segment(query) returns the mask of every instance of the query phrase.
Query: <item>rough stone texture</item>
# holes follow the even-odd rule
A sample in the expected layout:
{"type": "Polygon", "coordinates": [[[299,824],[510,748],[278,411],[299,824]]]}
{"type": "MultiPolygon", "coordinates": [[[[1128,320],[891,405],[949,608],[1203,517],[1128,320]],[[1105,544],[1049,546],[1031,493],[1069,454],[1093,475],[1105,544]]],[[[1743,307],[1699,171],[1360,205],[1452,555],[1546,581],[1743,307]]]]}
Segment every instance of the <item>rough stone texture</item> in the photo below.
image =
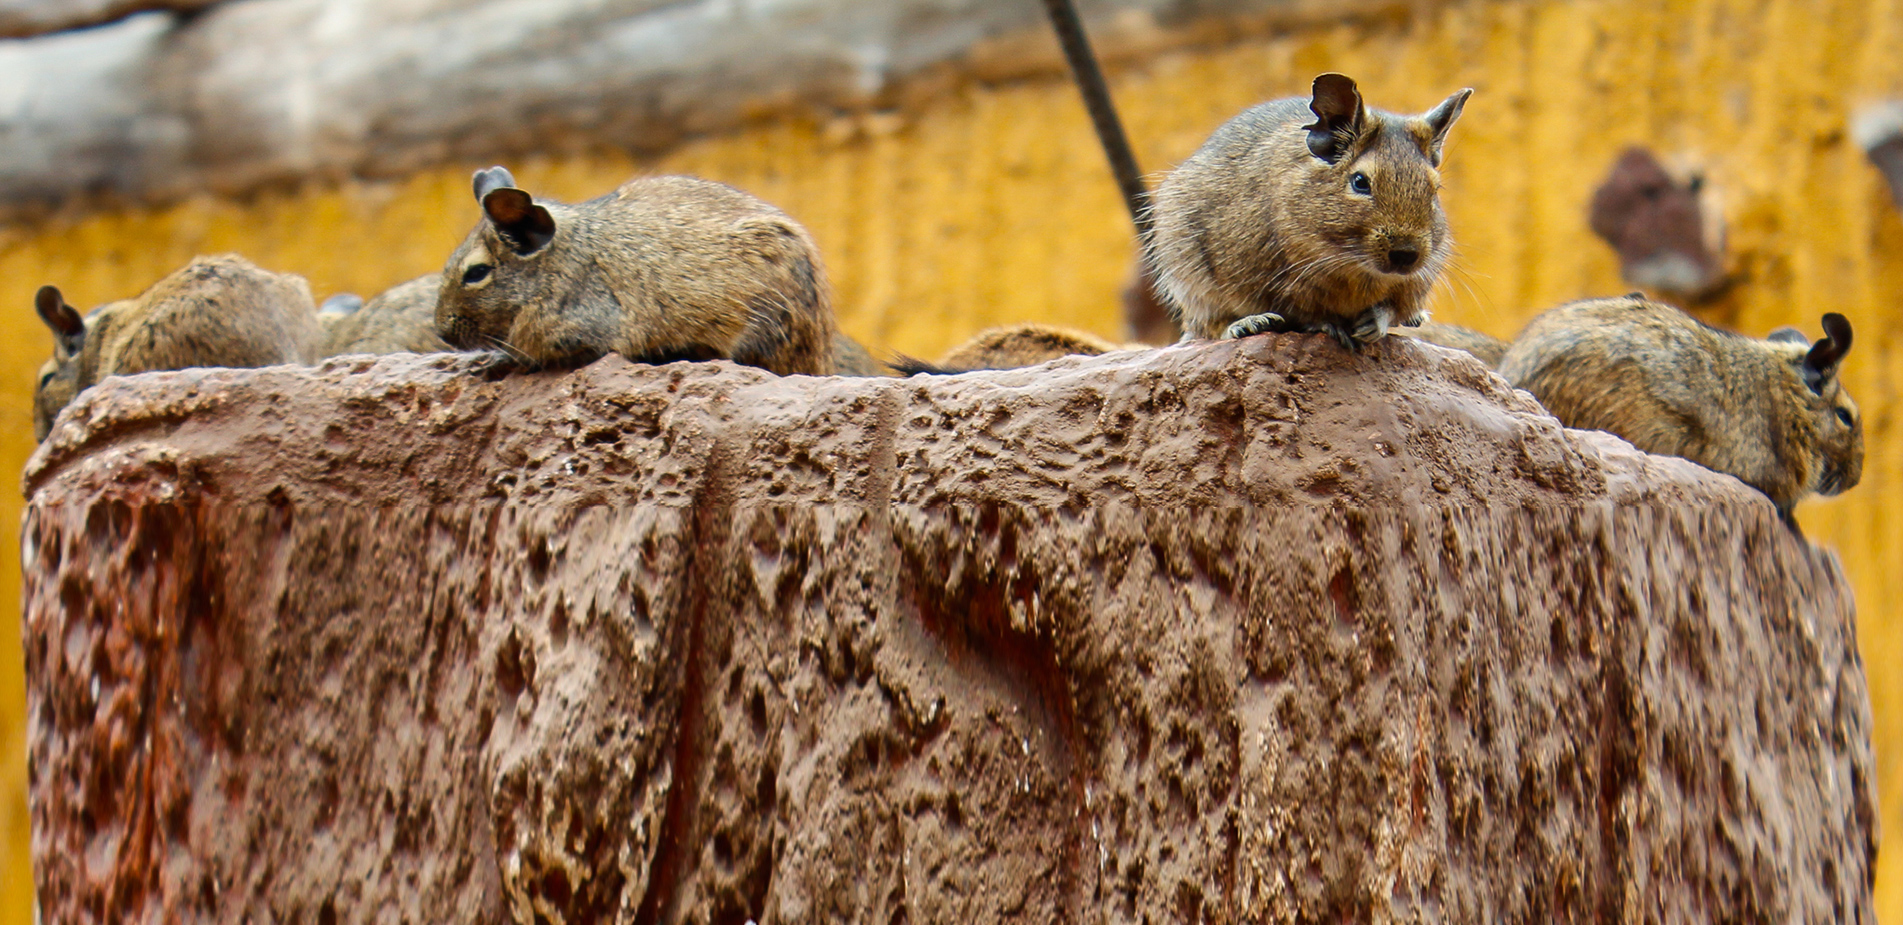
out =
{"type": "Polygon", "coordinates": [[[315,370],[192,371],[135,376],[78,400],[27,470],[26,616],[35,873],[47,921],[1040,921],[1868,921],[1876,837],[1869,708],[1849,593],[1836,559],[1788,533],[1764,498],[1732,479],[1559,425],[1464,355],[1394,338],[1356,357],[1318,337],[1292,335],[1065,360],[1040,368],[910,380],[785,378],[723,363],[640,367],[612,357],[577,371],[512,374],[471,356],[344,357],[315,370]]]}
{"type": "MultiPolygon", "coordinates": [[[[777,0],[771,3],[686,0],[249,0],[216,4],[189,18],[154,12],[101,28],[0,45],[0,214],[28,214],[88,195],[107,203],[167,201],[204,190],[228,196],[318,178],[391,177],[457,160],[476,162],[610,147],[657,153],[691,134],[730,128],[772,112],[830,113],[894,105],[902,87],[928,85],[948,71],[991,79],[1054,72],[1063,67],[1040,5],[1029,0],[777,0]]],[[[1087,5],[1102,52],[1112,56],[1210,38],[1246,24],[1308,22],[1397,9],[1396,0],[1118,0],[1087,5]]]]}

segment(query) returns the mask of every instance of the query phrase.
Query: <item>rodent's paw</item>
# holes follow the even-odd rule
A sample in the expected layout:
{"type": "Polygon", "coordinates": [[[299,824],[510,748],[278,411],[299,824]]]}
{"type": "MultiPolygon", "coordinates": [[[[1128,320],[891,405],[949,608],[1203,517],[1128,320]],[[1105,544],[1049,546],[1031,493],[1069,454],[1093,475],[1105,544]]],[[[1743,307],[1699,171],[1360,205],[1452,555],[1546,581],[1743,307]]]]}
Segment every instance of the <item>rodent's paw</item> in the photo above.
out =
{"type": "Polygon", "coordinates": [[[1287,331],[1287,322],[1283,316],[1272,312],[1263,312],[1242,318],[1230,324],[1223,334],[1224,339],[1237,339],[1267,332],[1287,331]]]}
{"type": "Polygon", "coordinates": [[[1358,353],[1363,345],[1363,341],[1358,339],[1357,334],[1358,327],[1352,327],[1346,324],[1335,322],[1320,322],[1313,326],[1312,330],[1327,334],[1333,337],[1344,350],[1353,353],[1358,353]]]}
{"type": "Polygon", "coordinates": [[[1351,334],[1354,340],[1364,343],[1371,343],[1379,340],[1387,335],[1392,317],[1392,311],[1384,304],[1371,307],[1362,313],[1355,321],[1351,334]]]}

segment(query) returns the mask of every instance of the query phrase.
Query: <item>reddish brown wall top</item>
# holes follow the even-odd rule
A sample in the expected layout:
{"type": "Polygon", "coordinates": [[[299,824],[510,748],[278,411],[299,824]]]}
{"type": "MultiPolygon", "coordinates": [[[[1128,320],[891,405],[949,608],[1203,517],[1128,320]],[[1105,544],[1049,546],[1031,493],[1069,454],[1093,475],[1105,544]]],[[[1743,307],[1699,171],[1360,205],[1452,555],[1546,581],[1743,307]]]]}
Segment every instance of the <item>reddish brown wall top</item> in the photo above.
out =
{"type": "Polygon", "coordinates": [[[1312,336],[1269,336],[932,380],[779,379],[728,364],[632,365],[613,357],[578,371],[510,374],[468,357],[347,358],[320,368],[147,374],[84,397],[30,466],[25,544],[35,867],[46,920],[495,921],[1072,921],[1099,909],[1112,921],[1673,919],[1868,920],[1875,844],[1869,709],[1849,596],[1836,560],[1789,534],[1763,498],[1731,479],[1559,426],[1466,357],[1396,339],[1353,357],[1312,336]]]}

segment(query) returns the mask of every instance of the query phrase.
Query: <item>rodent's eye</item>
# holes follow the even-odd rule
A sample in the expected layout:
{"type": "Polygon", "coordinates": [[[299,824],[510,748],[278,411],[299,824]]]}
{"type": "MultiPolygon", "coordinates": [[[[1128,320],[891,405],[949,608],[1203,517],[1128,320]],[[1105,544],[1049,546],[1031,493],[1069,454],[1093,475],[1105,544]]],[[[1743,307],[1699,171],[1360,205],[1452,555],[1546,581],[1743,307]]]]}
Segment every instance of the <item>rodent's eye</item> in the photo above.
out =
{"type": "Polygon", "coordinates": [[[1836,418],[1843,426],[1848,427],[1853,426],[1853,420],[1849,411],[1843,408],[1835,408],[1835,414],[1836,418]]]}
{"type": "Polygon", "coordinates": [[[1349,184],[1351,191],[1360,195],[1372,195],[1372,185],[1368,176],[1361,172],[1356,172],[1350,177],[1349,184]]]}
{"type": "Polygon", "coordinates": [[[492,265],[479,263],[469,266],[462,275],[462,282],[466,285],[473,285],[480,282],[489,277],[493,269],[492,265]]]}
{"type": "Polygon", "coordinates": [[[47,386],[57,373],[57,371],[52,371],[46,373],[40,377],[38,388],[42,390],[47,386]]]}

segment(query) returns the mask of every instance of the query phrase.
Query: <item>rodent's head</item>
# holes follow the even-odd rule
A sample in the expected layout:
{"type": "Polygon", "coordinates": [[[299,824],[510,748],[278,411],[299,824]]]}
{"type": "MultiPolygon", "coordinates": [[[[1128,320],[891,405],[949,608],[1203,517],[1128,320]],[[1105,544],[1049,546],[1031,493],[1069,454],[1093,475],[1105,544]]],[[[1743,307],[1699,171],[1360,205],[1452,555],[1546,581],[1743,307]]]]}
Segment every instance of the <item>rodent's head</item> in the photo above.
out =
{"type": "Polygon", "coordinates": [[[1830,496],[1854,487],[1860,480],[1864,455],[1863,431],[1860,412],[1844,388],[1840,376],[1841,364],[1852,343],[1852,326],[1842,314],[1827,313],[1821,320],[1826,336],[1812,343],[1795,327],[1774,331],[1768,339],[1790,363],[1794,376],[1792,411],[1797,420],[1785,422],[1786,432],[1808,463],[1808,477],[1798,489],[1830,496]]]}
{"type": "Polygon", "coordinates": [[[1289,182],[1294,185],[1282,199],[1287,211],[1288,231],[1313,235],[1326,245],[1359,261],[1370,273],[1396,277],[1437,273],[1445,260],[1450,240],[1438,196],[1443,144],[1473,90],[1461,89],[1424,115],[1405,117],[1366,109],[1353,79],[1332,72],[1315,78],[1309,108],[1316,120],[1303,127],[1308,155],[1289,182]]]}
{"type": "Polygon", "coordinates": [[[37,313],[52,331],[54,338],[54,356],[41,367],[34,397],[34,424],[36,440],[43,441],[50,431],[51,425],[58,412],[71,402],[79,390],[79,359],[84,346],[86,331],[84,320],[74,308],[66,303],[58,287],[47,285],[38,290],[35,301],[37,313]]]}
{"type": "Polygon", "coordinates": [[[485,216],[445,264],[436,311],[437,331],[448,344],[457,349],[509,348],[505,341],[518,310],[543,299],[557,271],[551,271],[551,252],[559,249],[557,215],[516,185],[508,170],[498,166],[475,172],[473,179],[474,194],[485,216]]]}

